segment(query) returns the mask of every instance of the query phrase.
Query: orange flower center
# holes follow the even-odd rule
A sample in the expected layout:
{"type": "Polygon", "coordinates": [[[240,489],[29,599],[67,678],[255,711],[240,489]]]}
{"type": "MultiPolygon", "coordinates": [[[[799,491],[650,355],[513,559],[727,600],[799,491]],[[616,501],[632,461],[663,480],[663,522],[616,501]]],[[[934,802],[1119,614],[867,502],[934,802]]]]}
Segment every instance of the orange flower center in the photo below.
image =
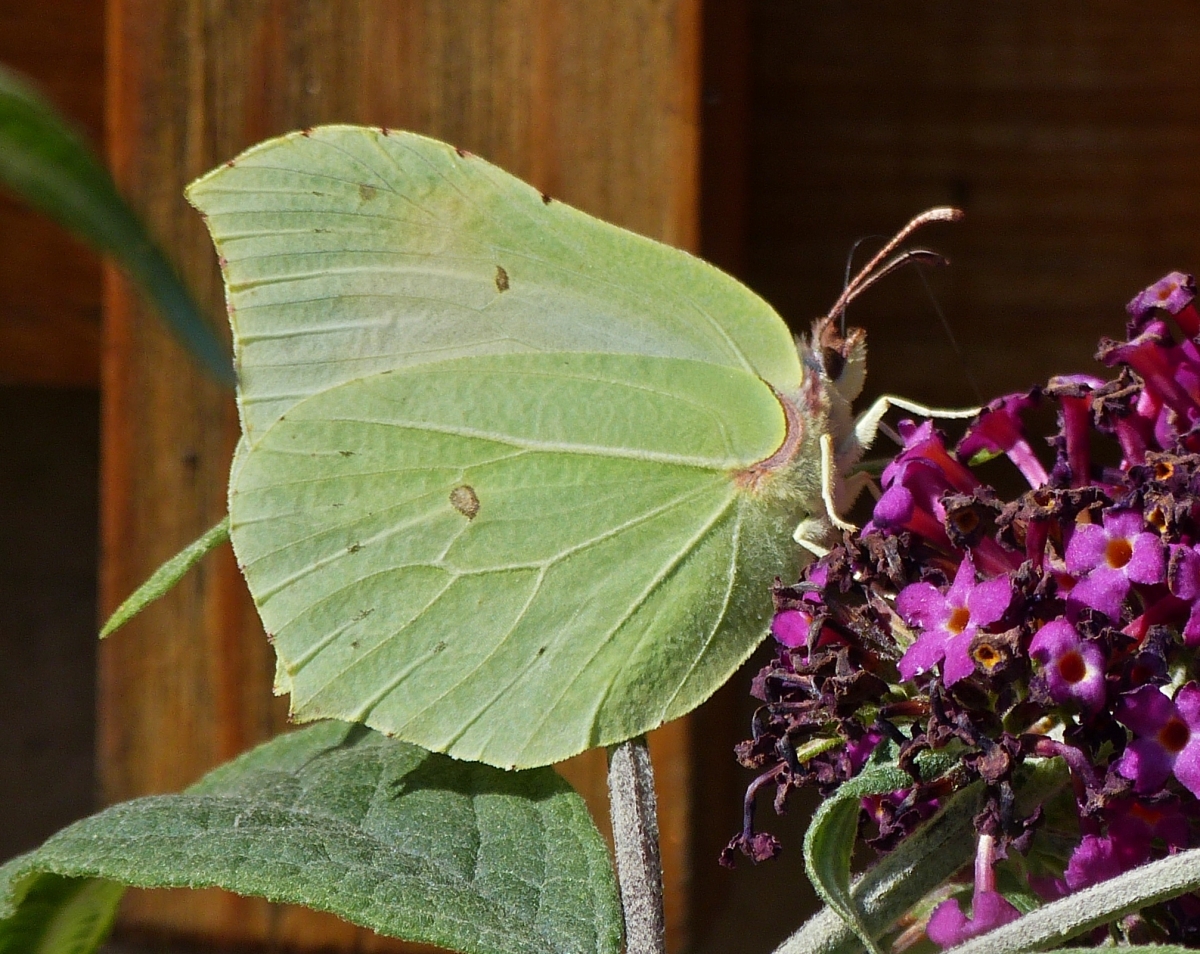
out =
{"type": "Polygon", "coordinates": [[[993,646],[985,642],[980,644],[974,652],[974,657],[975,661],[989,671],[993,669],[1003,661],[1003,654],[993,646]]]}
{"type": "Polygon", "coordinates": [[[1110,567],[1117,568],[1124,567],[1131,559],[1133,550],[1132,546],[1128,540],[1122,538],[1109,541],[1106,547],[1105,556],[1110,567]]]}
{"type": "Polygon", "coordinates": [[[1159,731],[1157,737],[1160,744],[1166,751],[1174,754],[1182,750],[1188,742],[1190,737],[1190,729],[1180,718],[1171,718],[1159,731]]]}
{"type": "Polygon", "coordinates": [[[1059,674],[1067,683],[1074,684],[1083,680],[1087,673],[1086,664],[1081,654],[1077,651],[1070,651],[1059,658],[1057,665],[1059,674]]]}
{"type": "Polygon", "coordinates": [[[946,628],[952,635],[958,635],[965,629],[969,622],[970,618],[970,612],[968,608],[964,607],[957,607],[951,613],[946,624],[946,628]]]}

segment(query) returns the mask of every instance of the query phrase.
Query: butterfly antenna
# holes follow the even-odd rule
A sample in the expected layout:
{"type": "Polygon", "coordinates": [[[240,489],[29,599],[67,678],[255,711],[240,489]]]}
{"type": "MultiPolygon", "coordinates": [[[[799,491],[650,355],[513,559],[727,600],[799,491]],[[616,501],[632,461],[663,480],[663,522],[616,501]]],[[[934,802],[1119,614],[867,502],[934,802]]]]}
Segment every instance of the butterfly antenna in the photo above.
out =
{"type": "MultiPolygon", "coordinates": [[[[877,239],[886,239],[885,235],[873,234],[858,238],[853,243],[847,257],[844,271],[843,292],[850,286],[852,279],[851,271],[854,264],[854,259],[860,247],[867,241],[877,239]]],[[[845,337],[846,331],[846,322],[845,307],[840,314],[839,332],[845,337]]]]}
{"type": "Polygon", "coordinates": [[[917,230],[928,223],[943,221],[959,221],[963,216],[961,210],[949,207],[937,207],[926,211],[915,217],[870,260],[846,286],[829,312],[829,318],[841,317],[850,301],[880,278],[910,261],[937,259],[941,261],[941,257],[925,250],[914,250],[902,253],[889,261],[885,261],[917,230]]]}

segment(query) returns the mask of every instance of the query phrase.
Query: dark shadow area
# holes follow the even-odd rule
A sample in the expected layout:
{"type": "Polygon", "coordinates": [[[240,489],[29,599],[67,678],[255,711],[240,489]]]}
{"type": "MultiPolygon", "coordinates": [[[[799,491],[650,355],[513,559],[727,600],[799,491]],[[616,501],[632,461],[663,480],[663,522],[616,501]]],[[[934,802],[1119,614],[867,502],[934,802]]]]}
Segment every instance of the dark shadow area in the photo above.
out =
{"type": "Polygon", "coordinates": [[[0,474],[0,727],[0,815],[0,860],[34,847],[56,830],[92,811],[94,804],[94,733],[98,468],[98,395],[90,390],[0,387],[0,444],[5,450],[0,474]]]}

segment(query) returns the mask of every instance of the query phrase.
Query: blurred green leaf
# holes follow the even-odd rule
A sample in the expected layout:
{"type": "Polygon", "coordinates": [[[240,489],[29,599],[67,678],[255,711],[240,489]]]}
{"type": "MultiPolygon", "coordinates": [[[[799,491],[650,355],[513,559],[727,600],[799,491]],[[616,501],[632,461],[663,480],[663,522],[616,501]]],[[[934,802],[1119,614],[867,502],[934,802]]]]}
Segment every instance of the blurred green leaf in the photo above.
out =
{"type": "Polygon", "coordinates": [[[111,927],[124,887],[108,881],[84,878],[66,878],[51,874],[38,874],[24,881],[19,888],[19,905],[14,916],[0,922],[0,954],[91,954],[103,941],[111,927]]]}
{"type": "Polygon", "coordinates": [[[12,72],[0,66],[0,183],[116,260],[140,284],[182,342],[213,376],[230,387],[234,382],[231,357],[161,251],[117,191],[111,178],[81,137],[75,133],[43,98],[12,72]]]}

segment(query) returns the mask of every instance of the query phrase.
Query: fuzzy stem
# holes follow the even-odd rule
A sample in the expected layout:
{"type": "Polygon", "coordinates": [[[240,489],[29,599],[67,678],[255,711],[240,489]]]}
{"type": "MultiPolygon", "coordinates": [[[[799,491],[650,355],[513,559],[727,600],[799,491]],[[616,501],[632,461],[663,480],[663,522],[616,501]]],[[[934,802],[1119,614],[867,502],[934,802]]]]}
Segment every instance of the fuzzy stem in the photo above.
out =
{"type": "Polygon", "coordinates": [[[653,774],[648,748],[644,736],[609,748],[608,786],[616,862],[626,933],[626,954],[661,954],[665,953],[662,873],[653,774]]]}

